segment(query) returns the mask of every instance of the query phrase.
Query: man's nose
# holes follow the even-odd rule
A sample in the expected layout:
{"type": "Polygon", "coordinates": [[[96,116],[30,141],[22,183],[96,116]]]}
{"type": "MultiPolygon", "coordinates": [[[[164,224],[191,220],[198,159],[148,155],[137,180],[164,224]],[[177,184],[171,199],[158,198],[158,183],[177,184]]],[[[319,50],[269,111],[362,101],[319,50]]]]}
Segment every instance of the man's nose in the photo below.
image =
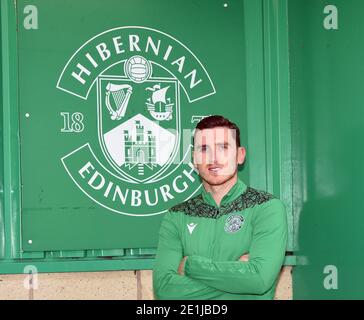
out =
{"type": "Polygon", "coordinates": [[[217,156],[216,148],[213,148],[211,154],[211,159],[210,159],[212,164],[216,164],[217,162],[218,157],[217,156]]]}

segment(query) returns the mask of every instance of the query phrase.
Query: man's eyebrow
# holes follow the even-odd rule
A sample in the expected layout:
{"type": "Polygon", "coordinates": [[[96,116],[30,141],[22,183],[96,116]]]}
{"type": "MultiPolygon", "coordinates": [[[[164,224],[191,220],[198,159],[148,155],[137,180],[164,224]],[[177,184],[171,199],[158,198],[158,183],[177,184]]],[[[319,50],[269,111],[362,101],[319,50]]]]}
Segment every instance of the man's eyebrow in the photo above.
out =
{"type": "Polygon", "coordinates": [[[203,145],[196,145],[196,147],[206,147],[208,145],[205,144],[201,144],[203,145]]]}

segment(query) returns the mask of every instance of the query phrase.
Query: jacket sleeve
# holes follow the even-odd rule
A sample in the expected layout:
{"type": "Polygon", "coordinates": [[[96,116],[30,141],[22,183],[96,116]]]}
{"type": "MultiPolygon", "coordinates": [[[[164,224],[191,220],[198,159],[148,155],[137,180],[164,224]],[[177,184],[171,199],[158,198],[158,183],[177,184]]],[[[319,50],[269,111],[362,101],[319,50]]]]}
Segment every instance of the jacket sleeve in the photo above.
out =
{"type": "Polygon", "coordinates": [[[287,240],[287,221],[285,209],[283,203],[277,199],[273,199],[256,207],[253,219],[253,233],[252,242],[249,251],[249,261],[216,261],[200,256],[189,256],[186,261],[184,268],[185,274],[191,278],[198,280],[207,285],[226,292],[244,294],[263,294],[269,290],[275,283],[284,259],[287,240]]]}
{"type": "Polygon", "coordinates": [[[216,299],[223,293],[218,290],[189,277],[181,275],[177,273],[178,267],[183,257],[183,250],[182,245],[176,224],[174,213],[168,212],[163,219],[162,222],[159,233],[159,241],[153,272],[153,287],[155,298],[163,300],[166,299],[176,300],[185,299],[216,299]]]}

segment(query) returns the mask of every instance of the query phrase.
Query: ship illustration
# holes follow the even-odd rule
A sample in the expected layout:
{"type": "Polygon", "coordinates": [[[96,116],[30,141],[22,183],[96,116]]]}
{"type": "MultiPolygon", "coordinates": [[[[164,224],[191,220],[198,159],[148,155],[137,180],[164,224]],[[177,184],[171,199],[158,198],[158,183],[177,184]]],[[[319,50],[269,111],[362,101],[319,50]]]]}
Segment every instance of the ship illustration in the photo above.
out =
{"type": "Polygon", "coordinates": [[[162,88],[159,83],[151,88],[146,88],[146,90],[152,91],[152,97],[148,98],[146,104],[147,108],[151,115],[154,119],[159,121],[168,120],[172,120],[174,102],[171,102],[171,98],[166,98],[167,93],[169,86],[162,88]]]}

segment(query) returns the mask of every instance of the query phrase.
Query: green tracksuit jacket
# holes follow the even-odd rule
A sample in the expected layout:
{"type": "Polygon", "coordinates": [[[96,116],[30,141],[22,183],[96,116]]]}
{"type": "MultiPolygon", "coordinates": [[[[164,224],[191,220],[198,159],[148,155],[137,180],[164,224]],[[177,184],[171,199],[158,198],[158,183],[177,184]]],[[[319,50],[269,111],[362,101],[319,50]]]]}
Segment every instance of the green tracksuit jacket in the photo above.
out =
{"type": "Polygon", "coordinates": [[[271,195],[248,187],[239,179],[224,197],[218,207],[210,193],[203,189],[201,194],[185,202],[170,209],[163,219],[159,233],[159,243],[153,273],[153,286],[156,299],[229,299],[233,300],[254,299],[273,299],[278,275],[284,259],[287,237],[287,225],[285,208],[282,202],[271,195]],[[176,272],[183,256],[188,256],[184,268],[185,275],[181,276],[176,272]],[[240,256],[249,252],[249,262],[238,261],[240,256]]]}

